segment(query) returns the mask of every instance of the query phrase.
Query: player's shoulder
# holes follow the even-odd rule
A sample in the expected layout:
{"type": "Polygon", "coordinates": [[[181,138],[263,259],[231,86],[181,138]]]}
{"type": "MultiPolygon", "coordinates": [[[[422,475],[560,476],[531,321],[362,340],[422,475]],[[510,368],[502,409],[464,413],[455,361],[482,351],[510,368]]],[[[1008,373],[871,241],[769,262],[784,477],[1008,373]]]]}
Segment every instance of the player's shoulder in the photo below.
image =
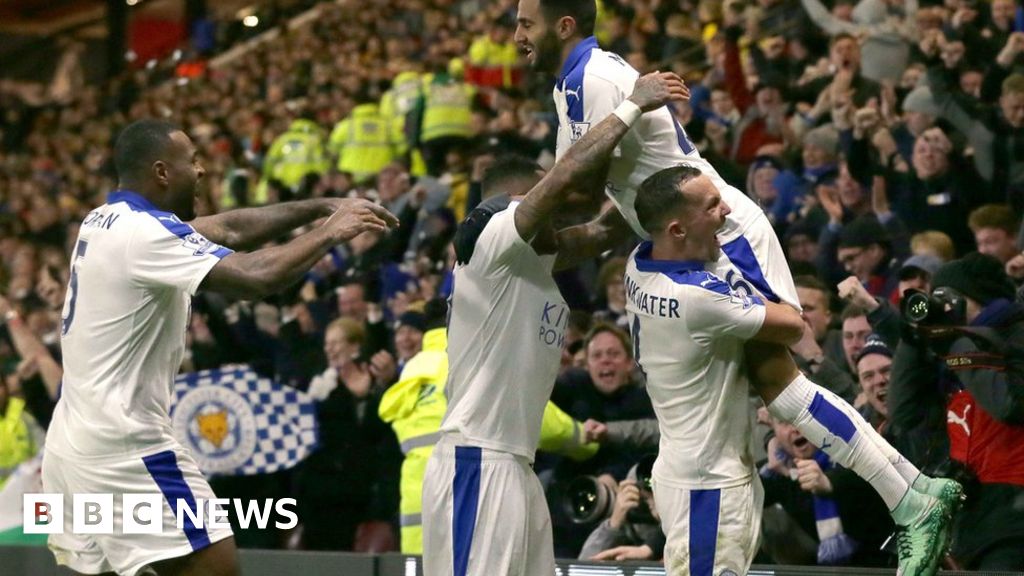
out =
{"type": "Polygon", "coordinates": [[[640,245],[630,256],[627,268],[628,283],[649,286],[652,290],[667,292],[684,293],[693,292],[723,295],[728,296],[731,292],[728,284],[714,273],[704,269],[704,263],[696,261],[681,261],[655,260],[650,258],[651,246],[648,241],[640,245]]]}
{"type": "Polygon", "coordinates": [[[729,285],[722,279],[712,272],[705,270],[685,270],[666,274],[667,277],[682,290],[689,291],[696,291],[704,295],[721,295],[728,296],[732,293],[729,285]]]}
{"type": "Polygon", "coordinates": [[[600,49],[594,49],[590,59],[585,66],[584,75],[585,81],[589,83],[608,83],[613,84],[621,88],[626,84],[630,90],[640,74],[636,70],[617,54],[600,49]]]}

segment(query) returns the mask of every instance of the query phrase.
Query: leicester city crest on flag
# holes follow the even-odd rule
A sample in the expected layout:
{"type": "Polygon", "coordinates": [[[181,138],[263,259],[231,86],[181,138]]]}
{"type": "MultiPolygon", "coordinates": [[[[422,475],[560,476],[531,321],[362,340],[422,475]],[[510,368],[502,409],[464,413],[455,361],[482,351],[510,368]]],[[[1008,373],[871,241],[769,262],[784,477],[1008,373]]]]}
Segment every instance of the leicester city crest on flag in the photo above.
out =
{"type": "Polygon", "coordinates": [[[248,475],[270,473],[296,466],[317,447],[317,424],[313,399],[303,392],[274,382],[258,375],[248,366],[243,365],[179,375],[176,379],[171,414],[176,439],[191,450],[201,470],[208,475],[248,475]]]}

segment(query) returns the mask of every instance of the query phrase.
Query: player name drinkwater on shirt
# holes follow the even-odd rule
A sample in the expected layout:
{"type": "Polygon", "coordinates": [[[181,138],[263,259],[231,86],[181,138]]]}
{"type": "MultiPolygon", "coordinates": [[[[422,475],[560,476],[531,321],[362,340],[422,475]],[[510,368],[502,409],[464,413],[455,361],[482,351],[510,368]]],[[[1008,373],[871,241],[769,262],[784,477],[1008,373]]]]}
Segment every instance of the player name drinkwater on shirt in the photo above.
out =
{"type": "MultiPolygon", "coordinates": [[[[115,534],[115,518],[120,519],[118,534],[158,534],[164,531],[164,511],[169,502],[162,493],[123,494],[119,496],[120,514],[115,506],[115,494],[74,494],[72,498],[72,534],[115,534]]],[[[297,526],[296,500],[292,498],[252,500],[221,498],[206,499],[198,498],[175,498],[173,507],[176,529],[230,528],[229,515],[233,513],[240,527],[245,530],[252,525],[259,530],[267,529],[273,519],[273,528],[288,529],[297,526]]],[[[65,532],[64,499],[63,494],[41,493],[28,493],[23,496],[23,530],[25,534],[61,534],[65,532]]]]}
{"type": "Polygon", "coordinates": [[[640,290],[638,286],[632,279],[627,276],[625,280],[626,286],[627,297],[636,307],[640,311],[644,313],[656,316],[670,318],[679,318],[679,303],[678,299],[650,295],[644,291],[640,290]]]}

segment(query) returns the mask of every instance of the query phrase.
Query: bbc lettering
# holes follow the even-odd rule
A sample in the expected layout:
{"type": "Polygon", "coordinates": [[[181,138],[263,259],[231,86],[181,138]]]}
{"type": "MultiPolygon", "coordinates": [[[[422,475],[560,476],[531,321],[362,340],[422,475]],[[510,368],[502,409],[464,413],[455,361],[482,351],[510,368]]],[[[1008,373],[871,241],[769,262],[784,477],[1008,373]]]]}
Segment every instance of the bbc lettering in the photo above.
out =
{"type": "MultiPolygon", "coordinates": [[[[71,532],[77,534],[115,534],[115,519],[117,519],[116,532],[120,534],[158,534],[164,531],[166,500],[162,494],[124,494],[120,496],[120,511],[116,508],[113,494],[73,494],[72,498],[71,519],[71,532]]],[[[256,529],[268,529],[274,512],[278,518],[272,524],[277,529],[293,529],[298,522],[295,499],[288,498],[275,501],[267,499],[261,501],[223,498],[205,499],[197,498],[192,506],[185,499],[177,499],[174,508],[174,525],[179,530],[189,527],[218,529],[230,527],[229,514],[232,510],[240,528],[247,529],[254,524],[256,529]]],[[[62,494],[24,494],[23,501],[23,528],[25,534],[62,534],[66,529],[64,499],[62,494]]]]}

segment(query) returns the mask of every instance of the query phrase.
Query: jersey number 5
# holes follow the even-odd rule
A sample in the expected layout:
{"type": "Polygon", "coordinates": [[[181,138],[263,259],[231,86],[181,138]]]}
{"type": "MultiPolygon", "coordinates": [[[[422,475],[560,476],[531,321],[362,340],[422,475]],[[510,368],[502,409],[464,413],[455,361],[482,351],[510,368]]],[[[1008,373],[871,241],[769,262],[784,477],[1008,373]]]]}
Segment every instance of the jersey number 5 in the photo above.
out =
{"type": "Polygon", "coordinates": [[[76,304],[78,293],[78,269],[80,260],[84,259],[87,247],[87,242],[80,239],[77,243],[71,269],[71,275],[69,283],[69,299],[66,308],[66,313],[62,319],[62,335],[66,335],[74,319],[76,304]]]}

